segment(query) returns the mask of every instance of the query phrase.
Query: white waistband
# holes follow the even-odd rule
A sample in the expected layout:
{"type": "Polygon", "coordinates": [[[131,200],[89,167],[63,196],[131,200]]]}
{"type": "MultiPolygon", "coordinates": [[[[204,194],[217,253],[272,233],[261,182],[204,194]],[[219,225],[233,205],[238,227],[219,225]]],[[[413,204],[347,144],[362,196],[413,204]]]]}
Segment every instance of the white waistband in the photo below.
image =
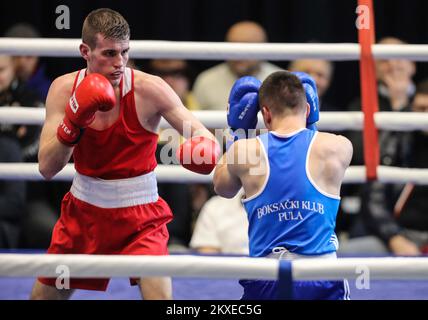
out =
{"type": "Polygon", "coordinates": [[[336,259],[337,257],[336,252],[326,253],[328,254],[316,255],[304,255],[291,252],[286,249],[287,248],[281,247],[275,247],[272,251],[272,253],[267,256],[267,258],[271,258],[289,260],[306,259],[317,258],[336,259]]]}
{"type": "Polygon", "coordinates": [[[105,180],[82,175],[76,172],[73,181],[70,192],[77,198],[90,204],[103,208],[116,208],[127,207],[156,202],[158,199],[158,194],[156,177],[154,172],[136,177],[126,179],[110,180],[105,180]]]}

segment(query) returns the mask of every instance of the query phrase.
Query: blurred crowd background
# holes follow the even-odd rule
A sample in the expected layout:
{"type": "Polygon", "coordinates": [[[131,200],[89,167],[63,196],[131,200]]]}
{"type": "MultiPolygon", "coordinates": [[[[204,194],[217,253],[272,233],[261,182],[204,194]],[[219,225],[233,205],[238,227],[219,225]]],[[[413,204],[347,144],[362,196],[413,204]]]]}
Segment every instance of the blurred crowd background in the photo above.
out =
{"type": "MultiPolygon", "coordinates": [[[[100,1],[17,1],[0,3],[0,36],[32,38],[80,38],[83,19],[93,8],[108,7],[118,11],[130,22],[132,40],[150,40],[295,43],[357,43],[358,35],[355,25],[357,1],[325,0],[260,0],[100,1]],[[70,9],[70,29],[58,29],[56,22],[61,13],[55,11],[62,4],[70,9]]],[[[361,111],[358,61],[334,62],[322,60],[270,61],[200,61],[131,59],[130,66],[163,77],[191,110],[226,110],[228,93],[234,81],[242,75],[254,75],[262,80],[273,71],[281,69],[308,72],[316,80],[321,101],[321,111],[361,111]]],[[[428,188],[409,184],[397,185],[374,183],[343,186],[341,207],[337,221],[337,232],[341,241],[341,254],[385,254],[416,255],[428,252],[428,205],[424,202],[428,195],[428,188]]],[[[176,218],[168,225],[171,236],[170,247],[172,251],[195,251],[207,253],[246,254],[248,250],[246,233],[247,221],[239,197],[228,200],[214,196],[211,184],[159,184],[159,192],[172,208],[176,218]]],[[[52,228],[60,212],[60,202],[70,183],[50,182],[0,181],[0,248],[7,249],[23,248],[44,249],[48,247],[52,228]]],[[[49,86],[54,77],[85,67],[84,59],[0,55],[0,106],[29,106],[43,108],[49,86]]],[[[376,64],[380,110],[398,112],[428,112],[428,69],[426,63],[415,63],[405,60],[378,60],[376,64]]],[[[428,42],[428,1],[376,0],[374,4],[377,42],[385,44],[424,44],[428,42]]],[[[427,145],[428,135],[423,132],[381,132],[379,136],[381,148],[381,164],[408,167],[425,167],[428,159],[427,145]]],[[[41,129],[37,126],[7,125],[0,123],[0,162],[37,162],[38,137],[41,129]]],[[[353,165],[363,165],[361,132],[341,132],[351,139],[354,145],[353,165]]]]}

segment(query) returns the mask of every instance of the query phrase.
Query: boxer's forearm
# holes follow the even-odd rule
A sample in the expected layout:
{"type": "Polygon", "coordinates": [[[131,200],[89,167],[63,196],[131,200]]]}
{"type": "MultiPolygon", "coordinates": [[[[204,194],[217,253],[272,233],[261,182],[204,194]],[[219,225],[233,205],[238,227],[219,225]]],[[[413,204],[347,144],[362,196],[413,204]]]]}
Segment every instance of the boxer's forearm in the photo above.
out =
{"type": "Polygon", "coordinates": [[[214,189],[217,194],[223,197],[228,198],[232,198],[235,196],[242,186],[240,179],[229,171],[228,165],[226,161],[226,153],[219,161],[215,169],[213,180],[214,189]]]}
{"type": "Polygon", "coordinates": [[[43,177],[47,180],[52,179],[56,174],[62,170],[69,161],[71,157],[73,151],[73,147],[66,146],[59,141],[55,135],[45,143],[40,146],[38,158],[39,158],[39,170],[43,177]]]}

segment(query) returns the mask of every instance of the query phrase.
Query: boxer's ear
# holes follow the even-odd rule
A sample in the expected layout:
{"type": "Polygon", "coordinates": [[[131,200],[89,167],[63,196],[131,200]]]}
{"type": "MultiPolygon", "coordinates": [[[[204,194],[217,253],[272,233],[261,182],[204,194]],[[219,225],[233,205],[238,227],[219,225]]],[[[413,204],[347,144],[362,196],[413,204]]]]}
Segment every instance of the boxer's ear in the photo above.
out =
{"type": "Polygon", "coordinates": [[[83,43],[81,43],[79,47],[79,50],[82,57],[86,60],[90,59],[89,58],[89,54],[91,50],[89,46],[87,44],[83,43]]]}
{"type": "Polygon", "coordinates": [[[267,129],[269,129],[272,118],[271,112],[268,107],[264,106],[262,106],[261,109],[262,114],[265,125],[267,129]]]}

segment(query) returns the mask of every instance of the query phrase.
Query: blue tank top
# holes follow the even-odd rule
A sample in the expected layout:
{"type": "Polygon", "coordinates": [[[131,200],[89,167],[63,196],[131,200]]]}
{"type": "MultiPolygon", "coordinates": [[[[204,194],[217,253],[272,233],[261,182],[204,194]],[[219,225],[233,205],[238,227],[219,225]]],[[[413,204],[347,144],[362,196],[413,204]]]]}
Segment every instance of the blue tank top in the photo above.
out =
{"type": "Polygon", "coordinates": [[[249,225],[249,242],[250,256],[261,257],[270,254],[274,248],[283,247],[292,252],[305,255],[317,255],[334,252],[338,249],[338,241],[334,231],[336,218],[340,200],[339,196],[331,195],[321,190],[311,179],[307,166],[308,154],[317,132],[306,129],[287,135],[281,135],[271,132],[259,136],[258,139],[267,158],[268,170],[264,187],[255,195],[243,200],[243,203],[248,215],[249,225]]]}

